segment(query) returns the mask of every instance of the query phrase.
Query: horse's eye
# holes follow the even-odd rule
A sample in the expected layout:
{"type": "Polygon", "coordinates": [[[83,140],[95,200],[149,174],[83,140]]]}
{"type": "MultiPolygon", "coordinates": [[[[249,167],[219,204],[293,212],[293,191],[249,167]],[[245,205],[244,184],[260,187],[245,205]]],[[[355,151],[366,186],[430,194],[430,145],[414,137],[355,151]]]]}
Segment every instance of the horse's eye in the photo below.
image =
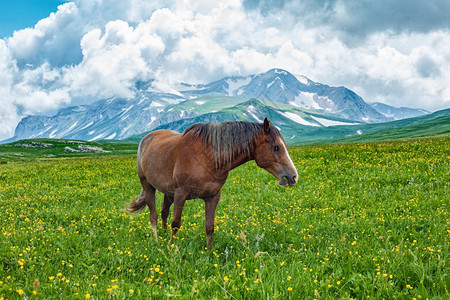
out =
{"type": "Polygon", "coordinates": [[[274,146],[274,151],[279,151],[280,149],[281,148],[277,145],[274,146]]]}

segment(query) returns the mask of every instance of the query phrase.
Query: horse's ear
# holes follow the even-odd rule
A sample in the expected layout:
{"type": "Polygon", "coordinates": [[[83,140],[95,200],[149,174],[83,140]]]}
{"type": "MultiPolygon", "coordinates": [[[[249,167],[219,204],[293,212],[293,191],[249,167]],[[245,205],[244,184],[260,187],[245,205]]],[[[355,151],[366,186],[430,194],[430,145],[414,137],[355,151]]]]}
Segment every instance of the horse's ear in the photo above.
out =
{"type": "Polygon", "coordinates": [[[270,130],[270,122],[267,118],[267,116],[264,120],[263,126],[264,130],[265,133],[268,134],[270,130]]]}

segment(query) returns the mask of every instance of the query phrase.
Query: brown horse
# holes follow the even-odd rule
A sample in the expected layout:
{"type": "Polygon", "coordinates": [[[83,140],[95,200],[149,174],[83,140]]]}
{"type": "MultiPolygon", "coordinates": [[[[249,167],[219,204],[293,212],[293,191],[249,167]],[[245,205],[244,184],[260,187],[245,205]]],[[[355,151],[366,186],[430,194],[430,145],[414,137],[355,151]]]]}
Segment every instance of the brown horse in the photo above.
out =
{"type": "Polygon", "coordinates": [[[176,234],[181,225],[182,210],[187,199],[202,198],[205,203],[205,209],[207,244],[207,249],[211,248],[213,236],[215,210],[220,198],[221,190],[228,176],[230,170],[250,160],[255,160],[257,165],[263,168],[276,177],[281,185],[295,185],[298,179],[297,171],[288,153],[285,142],[278,129],[266,118],[262,124],[240,121],[219,123],[195,124],[186,129],[182,134],[167,130],[158,130],[150,133],[141,140],[138,151],[137,168],[142,187],[139,198],[130,202],[127,208],[128,212],[140,212],[147,205],[150,210],[150,221],[157,239],[157,215],[155,205],[155,190],[164,193],[161,215],[163,228],[167,229],[167,219],[169,214],[170,206],[174,203],[174,209],[172,223],[172,237],[176,234]]]}

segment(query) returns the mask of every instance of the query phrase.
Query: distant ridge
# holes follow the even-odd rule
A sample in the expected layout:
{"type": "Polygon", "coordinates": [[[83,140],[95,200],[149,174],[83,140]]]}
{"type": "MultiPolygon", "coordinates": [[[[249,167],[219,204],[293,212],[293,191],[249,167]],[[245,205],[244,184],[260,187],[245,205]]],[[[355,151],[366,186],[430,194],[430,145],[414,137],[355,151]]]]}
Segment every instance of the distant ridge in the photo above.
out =
{"type": "Polygon", "coordinates": [[[165,92],[155,89],[155,80],[135,83],[135,97],[131,99],[114,98],[98,100],[92,104],[63,108],[55,116],[30,116],[23,118],[16,128],[14,137],[6,141],[35,138],[62,138],[92,141],[101,140],[121,140],[140,135],[159,128],[182,129],[193,122],[202,122],[232,120],[244,120],[258,122],[267,117],[280,128],[290,144],[307,140],[339,137],[367,131],[367,125],[387,122],[412,113],[427,113],[423,111],[402,108],[400,113],[392,107],[383,106],[379,104],[370,105],[354,92],[344,87],[333,87],[313,81],[302,75],[294,75],[282,69],[273,69],[264,73],[245,76],[226,77],[220,80],[207,84],[198,84],[178,83],[165,92]],[[385,111],[397,113],[391,115],[385,111]],[[356,129],[363,125],[364,129],[356,129]],[[381,107],[379,112],[376,107],[381,107]]]}
{"type": "Polygon", "coordinates": [[[418,109],[403,107],[398,108],[385,104],[377,102],[369,104],[379,112],[388,118],[395,120],[399,120],[402,119],[415,117],[425,115],[430,113],[430,112],[422,109],[418,109]]]}

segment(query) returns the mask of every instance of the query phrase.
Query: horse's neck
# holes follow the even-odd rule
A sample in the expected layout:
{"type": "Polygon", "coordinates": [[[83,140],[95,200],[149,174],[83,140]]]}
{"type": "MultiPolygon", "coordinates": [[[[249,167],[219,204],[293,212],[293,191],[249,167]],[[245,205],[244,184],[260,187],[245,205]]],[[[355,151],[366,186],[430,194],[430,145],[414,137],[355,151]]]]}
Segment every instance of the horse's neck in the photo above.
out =
{"type": "Polygon", "coordinates": [[[228,172],[229,171],[251,160],[254,160],[254,149],[251,149],[254,147],[251,147],[251,148],[241,152],[234,155],[233,156],[233,160],[226,166],[224,166],[224,170],[225,168],[228,172]]]}
{"type": "Polygon", "coordinates": [[[253,138],[245,142],[241,142],[237,143],[236,141],[231,141],[232,145],[233,144],[237,146],[232,146],[232,153],[225,153],[225,159],[220,158],[218,164],[217,169],[229,171],[249,161],[254,159],[254,154],[258,137],[251,137],[253,138]]]}
{"type": "Polygon", "coordinates": [[[235,158],[226,168],[229,171],[249,161],[253,159],[253,156],[248,154],[249,153],[243,153],[235,158]]]}

